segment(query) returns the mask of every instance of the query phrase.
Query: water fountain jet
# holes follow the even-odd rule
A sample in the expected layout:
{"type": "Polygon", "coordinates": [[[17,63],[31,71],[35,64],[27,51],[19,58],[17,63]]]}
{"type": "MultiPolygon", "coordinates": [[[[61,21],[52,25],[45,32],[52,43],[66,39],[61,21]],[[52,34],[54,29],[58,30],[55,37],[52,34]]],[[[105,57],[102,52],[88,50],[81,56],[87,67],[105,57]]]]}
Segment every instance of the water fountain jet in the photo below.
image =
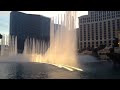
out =
{"type": "MultiPolygon", "coordinates": [[[[56,18],[51,18],[50,29],[50,41],[48,44],[46,41],[42,40],[38,40],[34,38],[30,38],[30,37],[25,40],[24,44],[24,48],[23,55],[21,55],[25,57],[29,60],[28,61],[32,62],[45,63],[54,65],[61,68],[65,68],[71,71],[75,70],[82,71],[79,67],[77,63],[77,51],[76,29],[75,31],[76,25],[76,11],[67,11],[64,15],[58,16],[58,24],[57,28],[56,28],[54,23],[56,18]]],[[[10,56],[17,55],[17,37],[15,36],[10,36],[9,39],[9,54],[10,56]]]]}

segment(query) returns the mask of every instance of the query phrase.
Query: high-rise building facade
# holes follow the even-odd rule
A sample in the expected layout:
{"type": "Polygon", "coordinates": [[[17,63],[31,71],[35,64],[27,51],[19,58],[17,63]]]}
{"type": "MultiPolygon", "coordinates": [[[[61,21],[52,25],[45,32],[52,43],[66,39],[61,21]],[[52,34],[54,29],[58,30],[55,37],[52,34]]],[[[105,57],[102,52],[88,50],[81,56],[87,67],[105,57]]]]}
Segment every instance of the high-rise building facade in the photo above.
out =
{"type": "Polygon", "coordinates": [[[88,15],[86,15],[79,17],[79,29],[78,33],[79,33],[78,43],[78,47],[81,51],[81,49],[91,48],[94,47],[92,48],[98,47],[103,44],[107,46],[113,45],[113,38],[117,37],[117,31],[120,31],[120,11],[88,11],[88,15]]]}
{"type": "Polygon", "coordinates": [[[33,38],[46,41],[47,42],[49,42],[50,38],[50,18],[45,17],[40,15],[26,14],[21,12],[13,11],[10,14],[10,35],[14,35],[17,36],[17,40],[18,44],[16,45],[18,45],[18,49],[20,52],[23,51],[24,47],[24,43],[25,39],[29,37],[29,38],[33,38]]]}

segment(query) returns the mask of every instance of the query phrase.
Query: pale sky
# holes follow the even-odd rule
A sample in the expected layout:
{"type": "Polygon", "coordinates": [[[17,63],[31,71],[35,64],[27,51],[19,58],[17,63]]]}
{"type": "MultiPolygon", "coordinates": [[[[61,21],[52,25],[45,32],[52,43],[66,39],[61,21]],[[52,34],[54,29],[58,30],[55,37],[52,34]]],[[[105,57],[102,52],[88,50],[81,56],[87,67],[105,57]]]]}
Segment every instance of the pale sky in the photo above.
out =
{"type": "MultiPolygon", "coordinates": [[[[4,34],[8,34],[9,32],[9,22],[10,12],[12,11],[0,11],[0,33],[4,34]]],[[[20,11],[22,12],[32,14],[42,15],[47,17],[51,17],[56,16],[59,14],[62,14],[66,11],[20,11]]],[[[78,11],[77,13],[77,17],[84,15],[87,15],[88,13],[88,11],[78,11]]],[[[78,26],[78,21],[76,21],[77,23],[78,26]]]]}

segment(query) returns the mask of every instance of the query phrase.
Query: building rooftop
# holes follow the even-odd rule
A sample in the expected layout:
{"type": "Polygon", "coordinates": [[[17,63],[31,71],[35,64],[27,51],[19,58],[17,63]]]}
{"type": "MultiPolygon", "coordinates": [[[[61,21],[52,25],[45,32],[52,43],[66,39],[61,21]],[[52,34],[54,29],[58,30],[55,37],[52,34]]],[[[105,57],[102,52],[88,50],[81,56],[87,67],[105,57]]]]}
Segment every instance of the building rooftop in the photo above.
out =
{"type": "Polygon", "coordinates": [[[17,13],[21,14],[32,15],[42,17],[50,19],[51,18],[41,15],[35,14],[31,14],[18,11],[11,11],[10,13],[16,12],[17,13]]]}
{"type": "Polygon", "coordinates": [[[83,15],[81,16],[77,17],[80,18],[88,17],[88,15],[83,15]]]}
{"type": "Polygon", "coordinates": [[[79,30],[79,28],[76,28],[76,30],[79,30]]]}

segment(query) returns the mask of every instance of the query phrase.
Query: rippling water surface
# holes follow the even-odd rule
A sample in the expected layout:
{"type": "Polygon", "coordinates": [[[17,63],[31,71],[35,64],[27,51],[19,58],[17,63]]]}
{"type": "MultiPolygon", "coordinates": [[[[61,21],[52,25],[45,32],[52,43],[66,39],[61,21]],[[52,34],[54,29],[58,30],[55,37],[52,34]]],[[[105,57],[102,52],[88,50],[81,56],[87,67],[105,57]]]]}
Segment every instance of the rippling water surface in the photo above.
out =
{"type": "Polygon", "coordinates": [[[9,63],[4,62],[2,63],[0,63],[0,79],[73,79],[71,78],[75,79],[80,78],[77,71],[72,72],[62,68],[63,69],[54,66],[52,65],[45,64],[33,63],[23,63],[7,62],[9,63]]]}
{"type": "Polygon", "coordinates": [[[7,62],[0,62],[0,79],[120,79],[120,69],[116,70],[113,70],[112,65],[111,63],[107,62],[102,62],[91,56],[90,56],[84,55],[86,56],[80,56],[78,62],[80,66],[81,69],[83,69],[83,71],[79,71],[73,70],[75,71],[70,71],[64,68],[59,68],[55,66],[48,64],[40,63],[24,62],[13,62],[15,61],[7,62]]]}

